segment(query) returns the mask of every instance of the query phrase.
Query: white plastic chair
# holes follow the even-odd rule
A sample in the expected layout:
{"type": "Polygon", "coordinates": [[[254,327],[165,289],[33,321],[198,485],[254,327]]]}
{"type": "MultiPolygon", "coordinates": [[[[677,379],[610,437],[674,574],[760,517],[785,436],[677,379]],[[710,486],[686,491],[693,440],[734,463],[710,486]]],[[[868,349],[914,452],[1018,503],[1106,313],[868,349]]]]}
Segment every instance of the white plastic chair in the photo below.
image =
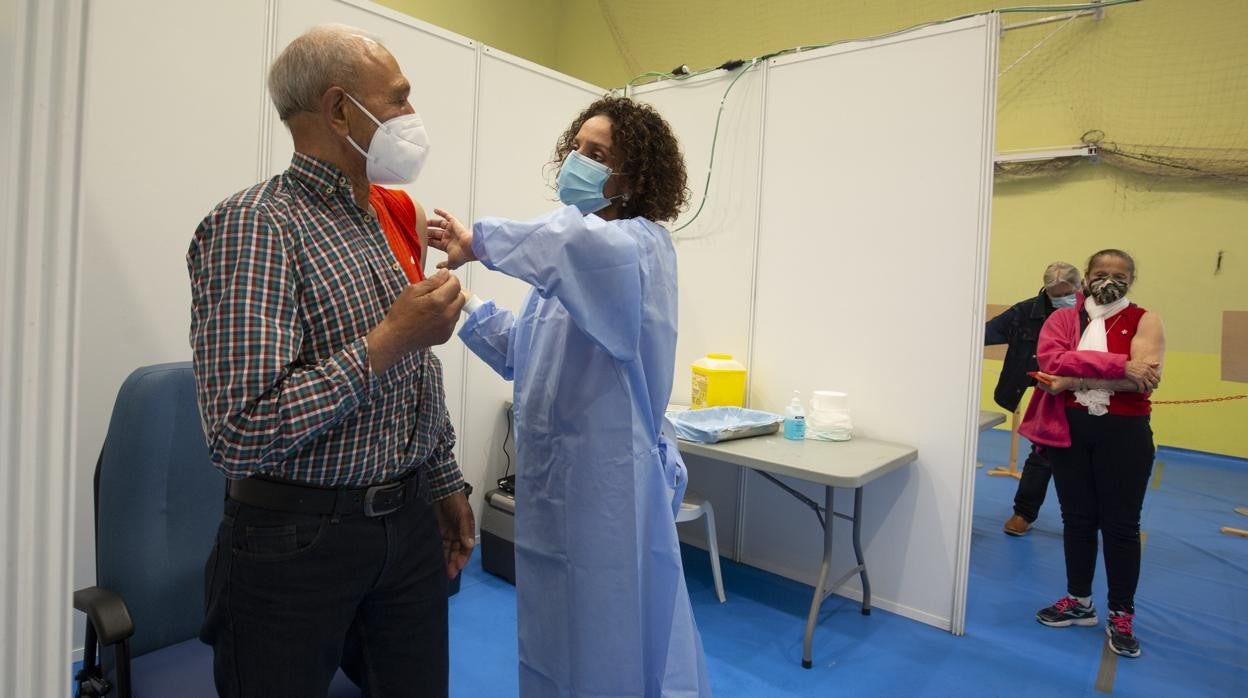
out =
{"type": "Polygon", "coordinates": [[[676,522],[681,523],[692,521],[702,516],[706,516],[707,540],[716,592],[720,603],[726,602],[721,573],[713,508],[711,503],[696,493],[687,490],[682,501],[676,522]]]}

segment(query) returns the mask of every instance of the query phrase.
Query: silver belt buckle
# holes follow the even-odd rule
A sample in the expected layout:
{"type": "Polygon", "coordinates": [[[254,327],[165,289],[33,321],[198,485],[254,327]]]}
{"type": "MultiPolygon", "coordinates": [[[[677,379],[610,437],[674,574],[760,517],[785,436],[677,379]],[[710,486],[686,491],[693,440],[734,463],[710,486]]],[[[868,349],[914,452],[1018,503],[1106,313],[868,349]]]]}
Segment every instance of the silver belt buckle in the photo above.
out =
{"type": "Polygon", "coordinates": [[[366,490],[364,505],[364,514],[368,517],[375,517],[384,516],[394,512],[401,508],[405,501],[405,488],[408,483],[402,482],[385,485],[372,486],[366,490]]]}

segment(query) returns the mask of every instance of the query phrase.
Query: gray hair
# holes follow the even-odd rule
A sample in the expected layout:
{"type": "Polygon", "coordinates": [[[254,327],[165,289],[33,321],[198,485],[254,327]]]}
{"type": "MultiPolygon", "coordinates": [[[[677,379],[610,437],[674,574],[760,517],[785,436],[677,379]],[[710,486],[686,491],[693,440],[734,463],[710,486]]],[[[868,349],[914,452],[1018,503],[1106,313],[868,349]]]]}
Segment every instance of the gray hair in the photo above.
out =
{"type": "Polygon", "coordinates": [[[1080,286],[1081,275],[1078,269],[1069,263],[1059,261],[1051,264],[1045,269],[1043,277],[1043,285],[1046,290],[1062,283],[1067,283],[1076,288],[1080,286]]]}
{"type": "Polygon", "coordinates": [[[340,24],[328,24],[315,27],[292,41],[277,57],[270,68],[268,78],[269,93],[282,121],[299,112],[315,112],[319,110],[319,102],[326,90],[335,85],[351,90],[357,82],[357,68],[361,55],[372,46],[380,47],[381,43],[376,38],[360,29],[340,24]]]}

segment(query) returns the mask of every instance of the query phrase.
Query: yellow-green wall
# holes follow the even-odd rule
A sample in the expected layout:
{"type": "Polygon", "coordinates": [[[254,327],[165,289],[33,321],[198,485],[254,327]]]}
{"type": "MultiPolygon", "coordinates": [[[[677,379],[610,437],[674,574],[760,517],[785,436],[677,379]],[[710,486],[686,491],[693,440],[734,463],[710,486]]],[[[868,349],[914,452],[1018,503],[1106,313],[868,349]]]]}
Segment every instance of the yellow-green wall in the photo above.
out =
{"type": "MultiPolygon", "coordinates": [[[[1220,381],[1221,310],[1248,309],[1248,229],[1248,200],[1243,186],[1178,183],[1148,191],[1143,183],[1099,165],[1086,164],[1055,180],[1001,183],[995,187],[988,295],[990,302],[1006,304],[1034,295],[1039,288],[1042,269],[1049,260],[1066,259],[1081,266],[1090,251],[1113,245],[1131,250],[1138,263],[1138,280],[1131,294],[1136,302],[1159,313],[1165,322],[1167,341],[1165,376],[1154,400],[1167,401],[1248,393],[1248,384],[1220,381]],[[1215,273],[1217,251],[1225,251],[1221,273],[1215,273]]],[[[1153,424],[1158,443],[1248,458],[1248,403],[1248,399],[1204,404],[1155,406],[1153,424]]],[[[998,409],[990,398],[1001,362],[985,361],[984,408],[998,409]]]]}
{"type": "Polygon", "coordinates": [[[606,88],[627,81],[631,75],[599,4],[593,0],[374,0],[380,4],[528,60],[606,88]]]}
{"type": "MultiPolygon", "coordinates": [[[[560,33],[559,21],[563,15],[563,0],[375,0],[379,4],[542,65],[553,67],[557,62],[557,49],[560,33]]],[[[420,97],[418,89],[413,99],[420,97]]]]}
{"type": "MultiPolygon", "coordinates": [[[[1222,310],[1248,310],[1248,185],[1158,178],[1126,173],[1104,164],[1082,163],[1061,174],[1024,181],[998,181],[995,191],[988,296],[989,303],[1007,304],[1035,294],[1044,265],[1059,258],[1080,265],[1097,249],[1120,246],[1135,254],[1140,272],[1133,299],[1161,314],[1166,325],[1168,348],[1165,376],[1157,401],[1248,393],[1248,384],[1220,381],[1220,331],[1222,310]],[[1223,253],[1222,271],[1214,273],[1218,251],[1223,253]]],[[[1204,148],[1213,154],[1248,149],[1248,5],[1241,0],[1149,0],[1109,9],[1101,21],[1084,19],[1005,32],[1001,48],[997,132],[998,150],[1075,144],[1090,129],[1100,129],[1114,142],[1204,148]]],[[[546,0],[539,2],[468,0],[386,0],[384,4],[597,85],[618,86],[640,72],[687,64],[696,69],[791,46],[874,35],[941,18],[1025,3],[984,0],[772,0],[546,0]]],[[[1248,399],[1197,405],[1158,405],[1153,427],[1160,443],[1248,458],[1248,399]]],[[[984,361],[984,406],[988,409],[1000,362],[984,361]]],[[[1006,25],[1039,16],[1007,14],[1006,25]]],[[[916,283],[916,292],[928,293],[933,284],[916,283]]]]}

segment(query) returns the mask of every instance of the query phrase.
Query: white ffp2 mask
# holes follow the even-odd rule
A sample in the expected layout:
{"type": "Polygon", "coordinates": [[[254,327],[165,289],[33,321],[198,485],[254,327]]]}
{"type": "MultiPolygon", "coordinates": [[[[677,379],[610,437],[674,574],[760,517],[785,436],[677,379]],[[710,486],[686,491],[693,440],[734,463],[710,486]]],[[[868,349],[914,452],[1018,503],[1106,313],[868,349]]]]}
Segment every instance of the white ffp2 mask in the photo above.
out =
{"type": "Polygon", "coordinates": [[[345,95],[378,126],[366,152],[349,135],[346,140],[367,159],[366,174],[371,183],[385,185],[409,184],[416,179],[425,164],[430,146],[429,140],[421,116],[416,113],[401,115],[388,120],[384,123],[380,121],[349,93],[345,95]]]}

